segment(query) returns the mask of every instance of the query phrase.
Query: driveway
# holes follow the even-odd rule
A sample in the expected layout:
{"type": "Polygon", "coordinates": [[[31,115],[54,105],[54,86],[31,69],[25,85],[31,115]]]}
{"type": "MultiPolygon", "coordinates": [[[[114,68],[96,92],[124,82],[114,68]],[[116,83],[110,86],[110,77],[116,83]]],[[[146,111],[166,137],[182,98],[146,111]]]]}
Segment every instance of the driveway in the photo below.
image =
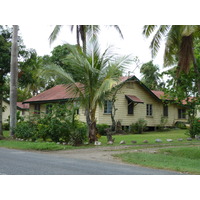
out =
{"type": "MultiPolygon", "coordinates": [[[[17,150],[2,148],[0,148],[0,174],[3,175],[180,175],[181,173],[171,171],[154,169],[132,165],[122,163],[119,159],[113,158],[112,155],[118,147],[97,147],[97,148],[69,150],[67,151],[45,152],[38,152],[17,150]]],[[[128,148],[124,146],[120,148],[128,148]]]]}

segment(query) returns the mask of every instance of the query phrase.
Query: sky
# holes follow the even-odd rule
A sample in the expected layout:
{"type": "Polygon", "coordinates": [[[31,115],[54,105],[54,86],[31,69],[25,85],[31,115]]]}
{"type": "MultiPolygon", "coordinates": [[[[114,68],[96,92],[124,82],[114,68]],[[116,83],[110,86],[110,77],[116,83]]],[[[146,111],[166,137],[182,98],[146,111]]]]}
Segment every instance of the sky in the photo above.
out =
{"type": "MultiPolygon", "coordinates": [[[[130,55],[133,57],[138,57],[141,64],[147,62],[151,60],[151,52],[149,47],[151,40],[146,38],[142,35],[142,31],[143,25],[119,25],[125,39],[122,39],[118,33],[114,28],[101,25],[101,31],[99,35],[99,41],[102,50],[110,46],[114,47],[116,52],[120,55],[130,55]]],[[[49,37],[55,25],[42,25],[19,25],[20,29],[20,35],[22,36],[24,43],[27,48],[31,48],[35,49],[39,56],[49,55],[55,46],[64,44],[65,43],[76,44],[76,34],[71,32],[69,26],[65,25],[62,28],[58,37],[54,43],[50,45],[49,42],[49,37]]],[[[157,64],[160,68],[160,70],[163,70],[162,66],[163,64],[163,57],[164,43],[163,43],[157,56],[154,60],[154,64],[157,64]]],[[[140,78],[139,68],[137,68],[134,62],[126,70],[126,75],[129,71],[133,74],[140,78]]]]}

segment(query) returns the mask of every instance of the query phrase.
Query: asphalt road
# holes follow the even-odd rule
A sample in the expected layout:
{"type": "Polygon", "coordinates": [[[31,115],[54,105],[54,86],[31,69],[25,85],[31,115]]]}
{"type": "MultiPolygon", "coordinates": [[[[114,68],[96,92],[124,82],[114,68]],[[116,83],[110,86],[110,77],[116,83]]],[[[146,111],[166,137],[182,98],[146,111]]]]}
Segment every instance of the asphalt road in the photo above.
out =
{"type": "Polygon", "coordinates": [[[0,175],[177,175],[182,173],[163,170],[154,169],[125,164],[119,164],[115,163],[103,162],[98,161],[73,158],[69,158],[62,155],[51,153],[33,152],[18,150],[8,149],[4,148],[0,148],[0,175]]]}

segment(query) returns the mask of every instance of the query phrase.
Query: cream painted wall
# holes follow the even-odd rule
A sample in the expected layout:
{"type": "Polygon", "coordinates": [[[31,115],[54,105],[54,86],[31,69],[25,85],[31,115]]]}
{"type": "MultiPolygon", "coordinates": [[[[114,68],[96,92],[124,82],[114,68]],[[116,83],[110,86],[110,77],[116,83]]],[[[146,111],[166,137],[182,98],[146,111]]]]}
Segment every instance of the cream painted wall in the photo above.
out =
{"type": "Polygon", "coordinates": [[[2,117],[3,123],[7,123],[8,117],[10,114],[10,106],[7,102],[3,101],[3,105],[2,103],[3,107],[5,107],[5,109],[3,113],[3,119],[2,117]]]}
{"type": "MultiPolygon", "coordinates": [[[[140,118],[144,119],[147,121],[147,125],[150,126],[156,126],[160,125],[161,121],[161,117],[163,116],[163,104],[157,100],[144,89],[139,83],[135,82],[136,83],[132,83],[131,82],[132,86],[128,83],[127,83],[121,88],[117,94],[116,99],[117,99],[115,105],[118,110],[116,111],[115,120],[117,121],[119,120],[123,126],[128,126],[133,123],[137,121],[140,118]],[[134,114],[132,115],[128,115],[128,105],[127,100],[124,95],[133,95],[137,97],[142,100],[145,104],[138,103],[134,108],[134,114]],[[153,115],[151,116],[147,116],[146,113],[146,105],[148,104],[152,104],[153,110],[153,115]]],[[[181,121],[178,117],[178,107],[175,105],[169,105],[168,109],[167,126],[172,126],[177,120],[181,121]]],[[[97,116],[97,123],[105,123],[111,125],[111,118],[110,114],[104,114],[104,111],[102,107],[102,109],[98,108],[96,118],[97,116]]]]}

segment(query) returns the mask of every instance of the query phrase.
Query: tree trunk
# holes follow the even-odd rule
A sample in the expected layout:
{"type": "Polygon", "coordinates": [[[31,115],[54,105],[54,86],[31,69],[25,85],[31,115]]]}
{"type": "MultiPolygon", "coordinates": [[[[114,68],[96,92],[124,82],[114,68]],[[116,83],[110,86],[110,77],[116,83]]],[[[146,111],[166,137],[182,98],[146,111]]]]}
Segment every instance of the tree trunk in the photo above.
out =
{"type": "Polygon", "coordinates": [[[18,43],[17,45],[18,37],[18,25],[13,25],[13,32],[12,41],[11,58],[11,70],[10,89],[10,136],[14,136],[15,132],[15,130],[17,119],[17,90],[18,66],[17,57],[18,59],[18,43]]]}
{"type": "Polygon", "coordinates": [[[193,63],[196,76],[196,85],[198,90],[198,94],[200,97],[200,73],[196,62],[196,58],[195,60],[194,58],[193,63]]]}
{"type": "MultiPolygon", "coordinates": [[[[0,138],[3,137],[3,133],[2,120],[3,116],[2,115],[3,108],[1,107],[3,106],[2,103],[3,101],[2,94],[0,94],[0,138]]],[[[1,92],[1,91],[0,90],[0,92],[1,92]]]]}
{"type": "Polygon", "coordinates": [[[112,99],[112,106],[111,115],[112,125],[112,129],[111,127],[112,131],[116,131],[116,125],[115,116],[116,110],[115,105],[115,101],[116,100],[112,99]]]}
{"type": "Polygon", "coordinates": [[[91,143],[95,143],[93,142],[97,141],[97,137],[96,136],[97,132],[96,123],[95,115],[96,111],[96,108],[95,108],[91,111],[90,116],[91,114],[91,120],[89,126],[89,142],[91,143]]]}

